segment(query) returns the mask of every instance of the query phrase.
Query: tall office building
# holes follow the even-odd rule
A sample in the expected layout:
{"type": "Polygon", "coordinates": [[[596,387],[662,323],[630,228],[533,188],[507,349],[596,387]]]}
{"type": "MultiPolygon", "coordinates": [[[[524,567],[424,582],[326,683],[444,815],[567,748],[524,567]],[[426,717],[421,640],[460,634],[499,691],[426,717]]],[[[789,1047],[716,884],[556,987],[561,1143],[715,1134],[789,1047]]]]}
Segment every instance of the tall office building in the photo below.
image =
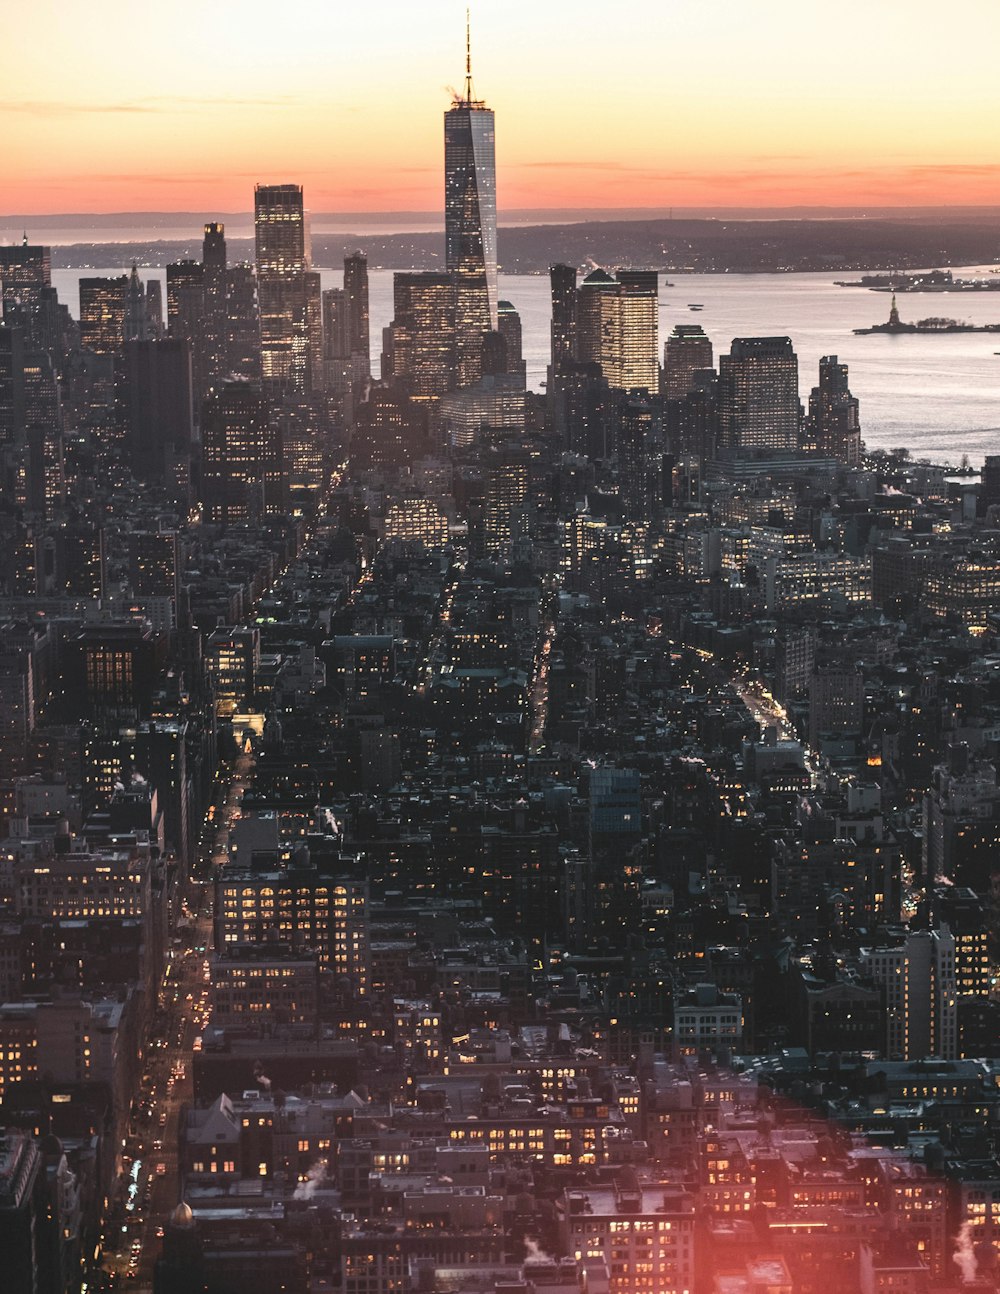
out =
{"type": "Polygon", "coordinates": [[[551,363],[554,371],[574,361],[576,354],[576,318],[577,272],[575,267],[562,264],[550,266],[550,275],[552,310],[551,327],[551,363]]]}
{"type": "Polygon", "coordinates": [[[21,330],[0,321],[0,451],[22,438],[25,421],[24,357],[24,342],[21,330]]]}
{"type": "Polygon", "coordinates": [[[809,424],[817,452],[823,455],[833,457],[852,467],[860,465],[860,443],[859,400],[851,394],[848,383],[848,366],[838,361],[838,356],[824,356],[819,361],[819,385],[811,390],[809,406],[809,424]]]}
{"type": "Polygon", "coordinates": [[[619,312],[619,338],[618,381],[611,383],[625,390],[644,390],[654,394],[659,391],[658,292],[658,276],[655,270],[621,270],[617,272],[619,312]]]}
{"type": "Polygon", "coordinates": [[[176,501],[186,506],[189,500],[191,453],[194,426],[191,343],[181,337],[152,341],[134,341],[126,344],[122,399],[126,418],[130,467],[137,479],[164,486],[176,501]]]}
{"type": "Polygon", "coordinates": [[[600,365],[595,362],[580,363],[567,362],[556,372],[551,390],[554,428],[570,452],[596,460],[606,459],[612,447],[613,396],[600,365]]]}
{"type": "Polygon", "coordinates": [[[659,446],[651,401],[635,397],[623,397],[616,416],[616,453],[619,490],[626,519],[648,523],[661,495],[662,451],[659,446]]]}
{"type": "Polygon", "coordinates": [[[148,293],[139,276],[136,264],[134,262],[127,283],[123,335],[124,341],[146,341],[158,335],[162,322],[162,302],[158,280],[152,280],[150,286],[153,290],[148,293]]]}
{"type": "Polygon", "coordinates": [[[394,318],[389,330],[390,348],[383,360],[383,375],[391,378],[415,399],[429,400],[438,398],[455,387],[456,339],[457,332],[455,276],[449,273],[429,272],[403,272],[394,275],[394,318]]]}
{"type": "Polygon", "coordinates": [[[51,286],[51,257],[50,248],[37,245],[29,245],[25,237],[23,243],[0,247],[0,281],[4,301],[15,300],[26,290],[51,286]]]}
{"type": "Polygon", "coordinates": [[[498,288],[495,140],[494,113],[475,97],[472,83],[470,49],[467,29],[465,87],[445,115],[445,204],[446,268],[456,275],[456,313],[457,383],[461,386],[474,384],[481,376],[482,335],[498,328],[498,288]]]}
{"type": "Polygon", "coordinates": [[[206,399],[202,412],[202,455],[201,494],[206,522],[229,524],[258,520],[267,513],[280,510],[282,498],[283,464],[280,424],[270,416],[270,405],[257,386],[243,381],[226,381],[206,399]]]}
{"type": "Polygon", "coordinates": [[[204,284],[204,265],[191,259],[167,264],[166,270],[167,294],[167,322],[168,332],[171,337],[188,339],[196,351],[200,349],[202,325],[205,309],[204,284]]]}
{"type": "Polygon", "coordinates": [[[226,368],[224,376],[231,376],[259,383],[261,374],[261,338],[256,276],[251,265],[243,263],[231,267],[227,272],[226,321],[226,368]]]}
{"type": "Polygon", "coordinates": [[[523,357],[523,345],[522,324],[520,315],[510,301],[500,301],[498,308],[498,332],[504,341],[506,349],[506,360],[505,373],[519,377],[526,382],[526,362],[523,357]]]}
{"type": "Polygon", "coordinates": [[[398,389],[382,384],[374,384],[365,400],[359,403],[356,410],[356,423],[351,442],[352,464],[359,469],[390,470],[408,465],[427,450],[426,407],[410,399],[398,389]]]}
{"type": "Polygon", "coordinates": [[[609,385],[618,385],[612,382],[613,358],[616,347],[615,291],[616,283],[614,277],[602,268],[596,268],[585,277],[576,294],[576,358],[580,363],[597,363],[609,385]]]}
{"type": "Polygon", "coordinates": [[[911,1060],[934,1056],[953,1061],[957,1054],[955,940],[949,929],[943,926],[934,930],[908,930],[902,938],[888,936],[887,942],[861,949],[861,969],[885,990],[885,1054],[890,1057],[911,1060]]]}
{"type": "Polygon", "coordinates": [[[489,460],[484,473],[485,479],[483,524],[484,544],[487,555],[494,559],[511,560],[515,546],[528,535],[529,477],[526,459],[515,452],[503,452],[489,460]]]}
{"type": "Polygon", "coordinates": [[[24,328],[28,345],[42,347],[46,344],[45,338],[47,307],[54,294],[51,284],[51,257],[49,247],[28,245],[26,237],[23,243],[11,246],[0,246],[0,313],[6,321],[24,328]]]}
{"type": "Polygon", "coordinates": [[[79,284],[80,314],[80,341],[82,346],[100,354],[113,354],[122,347],[125,336],[126,300],[130,276],[122,275],[113,278],[99,277],[81,278],[79,284]]]}
{"type": "Polygon", "coordinates": [[[664,393],[667,399],[681,399],[689,395],[696,387],[695,374],[713,368],[714,361],[712,342],[700,325],[677,324],[672,330],[664,345],[664,393]]]}
{"type": "Polygon", "coordinates": [[[362,252],[358,251],[344,258],[344,290],[346,301],[346,353],[351,357],[353,381],[362,380],[370,376],[369,293],[367,256],[362,252]]]}
{"type": "Polygon", "coordinates": [[[656,393],[659,389],[658,336],[658,279],[655,271],[621,270],[616,277],[596,268],[583,282],[576,295],[576,351],[579,362],[599,364],[604,378],[613,390],[641,390],[656,393]]]}
{"type": "Polygon", "coordinates": [[[327,425],[321,417],[315,401],[305,398],[298,400],[286,398],[273,410],[272,419],[276,423],[282,449],[283,477],[287,491],[301,504],[304,495],[319,495],[324,488],[328,478],[330,444],[327,425]]]}
{"type": "Polygon", "coordinates": [[[26,352],[24,359],[24,422],[25,426],[24,483],[24,503],[33,514],[50,522],[65,499],[64,445],[64,424],[58,375],[52,356],[44,350],[26,352]]]}
{"type": "Polygon", "coordinates": [[[734,338],[729,355],[720,356],[719,411],[719,448],[727,450],[790,451],[798,447],[800,415],[797,358],[790,339],[786,337],[734,338]]]}
{"type": "Polygon", "coordinates": [[[202,262],[202,282],[204,297],[203,332],[204,345],[203,370],[206,387],[215,386],[228,373],[226,336],[227,326],[227,256],[224,225],[218,222],[208,222],[204,227],[202,262]]]}
{"type": "Polygon", "coordinates": [[[311,365],[314,358],[310,329],[315,328],[319,313],[310,311],[310,282],[307,275],[310,265],[309,238],[301,186],[290,184],[255,186],[255,228],[262,371],[264,384],[277,393],[307,393],[311,388],[311,365]]]}
{"type": "Polygon", "coordinates": [[[344,394],[349,388],[353,379],[353,368],[350,356],[349,325],[347,294],[345,288],[331,288],[323,291],[321,296],[322,310],[324,370],[325,387],[329,392],[344,394]]]}
{"type": "Polygon", "coordinates": [[[667,400],[664,411],[665,417],[666,447],[673,454],[681,458],[713,459],[716,454],[718,430],[718,401],[719,379],[713,368],[695,372],[692,388],[683,398],[667,400]]]}

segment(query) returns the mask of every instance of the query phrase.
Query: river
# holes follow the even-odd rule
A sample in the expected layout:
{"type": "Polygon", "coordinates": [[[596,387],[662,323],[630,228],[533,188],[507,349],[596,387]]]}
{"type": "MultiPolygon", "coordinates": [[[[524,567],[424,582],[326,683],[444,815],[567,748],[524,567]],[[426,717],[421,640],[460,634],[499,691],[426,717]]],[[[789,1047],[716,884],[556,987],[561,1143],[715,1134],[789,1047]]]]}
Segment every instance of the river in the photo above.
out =
{"type": "MultiPolygon", "coordinates": [[[[700,323],[713,341],[716,356],[727,351],[734,336],[786,335],[792,338],[799,360],[800,393],[804,404],[817,379],[819,357],[834,353],[849,365],[851,389],[859,399],[863,437],[869,448],[908,447],[914,456],[957,464],[964,454],[977,465],[986,454],[1000,451],[1000,334],[890,335],[854,336],[852,330],[886,320],[890,302],[888,294],[836,287],[832,273],[728,275],[677,275],[660,293],[660,344],[676,323],[700,323]],[[690,312],[689,303],[703,303],[703,311],[690,312]]],[[[529,386],[541,390],[549,355],[550,294],[546,276],[500,276],[501,297],[511,301],[521,316],[529,386]]],[[[898,298],[901,317],[907,321],[943,315],[974,323],[1000,322],[999,293],[907,293],[898,298]]],[[[378,373],[382,328],[392,316],[392,271],[374,270],[370,276],[370,314],[373,369],[378,373]]],[[[119,269],[53,270],[53,282],[74,313],[78,315],[78,281],[81,276],[122,273],[119,269]]],[[[324,288],[341,284],[339,271],[321,269],[324,288]]],[[[165,278],[164,270],[142,270],[143,277],[165,278]]]]}

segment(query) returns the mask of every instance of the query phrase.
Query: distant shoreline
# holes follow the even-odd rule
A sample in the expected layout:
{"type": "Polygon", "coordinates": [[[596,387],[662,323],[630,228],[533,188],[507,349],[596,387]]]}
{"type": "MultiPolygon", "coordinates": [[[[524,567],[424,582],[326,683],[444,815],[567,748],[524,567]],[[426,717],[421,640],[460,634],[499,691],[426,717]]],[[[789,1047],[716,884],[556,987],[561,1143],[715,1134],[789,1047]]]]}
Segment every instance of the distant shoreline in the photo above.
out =
{"type": "MultiPolygon", "coordinates": [[[[607,221],[719,219],[752,221],[787,220],[858,220],[905,219],[911,222],[950,222],[1000,218],[1000,205],[932,205],[920,207],[896,206],[798,206],[697,206],[687,207],[663,205],[643,207],[599,208],[561,207],[510,208],[499,213],[501,223],[511,225],[528,221],[541,224],[607,221]]],[[[83,212],[0,213],[0,229],[27,224],[50,228],[131,224],[138,229],[162,224],[199,223],[210,220],[253,225],[253,210],[221,211],[217,209],[83,212]]],[[[439,209],[405,209],[386,211],[309,211],[314,228],[321,223],[343,226],[350,223],[386,226],[393,222],[433,222],[443,228],[443,212],[439,209]]]]}
{"type": "MultiPolygon", "coordinates": [[[[607,220],[499,226],[500,262],[507,274],[544,274],[553,263],[583,266],[630,266],[655,268],[669,275],[696,274],[827,273],[840,280],[851,274],[905,273],[931,266],[946,267],[991,264],[996,254],[996,223],[977,212],[941,223],[907,219],[804,219],[760,220],[681,219],[607,220]]],[[[103,238],[95,226],[62,226],[64,241],[50,240],[53,267],[81,270],[121,262],[159,268],[173,261],[201,256],[202,225],[193,218],[182,226],[174,216],[169,226],[139,229],[123,218],[103,238]]],[[[314,216],[313,261],[316,266],[334,266],[359,247],[367,252],[370,266],[390,270],[440,270],[444,261],[444,235],[439,223],[407,232],[349,229],[324,231],[314,216]]],[[[237,230],[227,229],[230,261],[248,261],[254,257],[253,231],[248,221],[237,230]]],[[[27,227],[29,240],[45,243],[45,229],[27,227]]]]}

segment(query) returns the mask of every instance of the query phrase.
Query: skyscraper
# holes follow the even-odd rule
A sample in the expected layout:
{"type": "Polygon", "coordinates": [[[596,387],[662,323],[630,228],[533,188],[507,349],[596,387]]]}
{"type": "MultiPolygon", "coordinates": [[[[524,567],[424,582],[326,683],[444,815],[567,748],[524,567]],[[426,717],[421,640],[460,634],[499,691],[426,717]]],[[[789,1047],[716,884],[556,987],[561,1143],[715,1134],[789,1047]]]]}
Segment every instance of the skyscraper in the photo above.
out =
{"type": "Polygon", "coordinates": [[[668,399],[683,399],[695,389],[694,374],[713,368],[713,351],[712,342],[699,324],[676,324],[664,345],[664,393],[668,399]]]}
{"type": "Polygon", "coordinates": [[[153,322],[150,317],[149,308],[144,287],[139,277],[136,264],[134,262],[128,280],[124,325],[124,341],[142,341],[149,340],[153,332],[153,322]]]}
{"type": "Polygon", "coordinates": [[[192,259],[169,263],[166,268],[167,296],[167,322],[169,335],[174,338],[185,338],[193,343],[200,334],[199,325],[204,313],[204,265],[192,259]]]}
{"type": "Polygon", "coordinates": [[[257,185],[255,189],[255,227],[262,370],[263,382],[277,391],[305,392],[309,390],[311,353],[308,270],[310,259],[309,241],[301,186],[292,184],[257,185]]]}
{"type": "Polygon", "coordinates": [[[821,454],[831,456],[852,467],[858,466],[860,461],[859,401],[849,391],[847,365],[839,362],[837,356],[824,356],[819,361],[819,385],[811,390],[809,405],[809,420],[817,451],[821,454]]]}
{"type": "Polygon", "coordinates": [[[80,337],[81,345],[100,354],[112,354],[120,349],[124,341],[126,309],[126,298],[130,277],[123,275],[113,278],[93,277],[80,279],[79,287],[80,301],[80,337]]]}
{"type": "Polygon", "coordinates": [[[26,238],[23,243],[11,246],[0,246],[0,312],[9,323],[15,323],[24,328],[28,345],[43,346],[44,322],[47,302],[52,298],[50,248],[28,245],[26,238]]]}
{"type": "Polygon", "coordinates": [[[626,390],[644,390],[654,394],[659,391],[658,292],[658,276],[655,270],[618,270],[617,277],[619,286],[618,299],[619,321],[617,381],[608,380],[626,390]]]}
{"type": "Polygon", "coordinates": [[[475,97],[472,83],[469,38],[467,27],[465,88],[445,114],[445,207],[446,267],[456,275],[456,321],[457,381],[460,386],[475,384],[481,374],[482,334],[498,328],[497,229],[494,113],[475,97]]]}
{"type": "Polygon", "coordinates": [[[658,498],[662,459],[662,451],[657,453],[656,425],[650,401],[637,397],[623,397],[617,411],[616,426],[616,453],[619,490],[625,515],[630,520],[648,523],[658,498]]]}
{"type": "Polygon", "coordinates": [[[456,291],[454,275],[432,272],[402,272],[394,275],[394,320],[388,332],[391,337],[391,352],[383,363],[383,374],[392,378],[412,397],[423,400],[437,398],[454,388],[456,343],[456,291]]]}
{"type": "Polygon", "coordinates": [[[243,380],[222,383],[206,400],[202,412],[202,497],[205,521],[227,524],[261,520],[265,513],[279,510],[282,495],[283,461],[280,423],[271,417],[269,404],[258,387],[243,380]]]}
{"type": "Polygon", "coordinates": [[[658,337],[658,284],[656,271],[621,270],[616,278],[602,269],[595,269],[583,282],[576,295],[576,348],[578,361],[598,363],[611,389],[659,391],[658,337]]]}
{"type": "Polygon", "coordinates": [[[261,363],[261,341],[256,277],[252,265],[241,263],[229,268],[227,273],[226,310],[226,375],[241,377],[253,382],[260,381],[261,363]]]}
{"type": "Polygon", "coordinates": [[[63,503],[65,490],[63,418],[58,377],[52,356],[44,351],[25,352],[23,368],[24,384],[26,452],[25,503],[35,515],[51,521],[57,508],[63,503]]]}
{"type": "Polygon", "coordinates": [[[22,437],[25,421],[24,352],[23,336],[21,330],[0,321],[0,450],[7,446],[11,446],[22,437]]]}
{"type": "Polygon", "coordinates": [[[330,288],[322,291],[323,333],[324,358],[326,365],[326,385],[329,390],[340,390],[349,383],[351,375],[348,308],[346,291],[342,288],[330,288]]]}
{"type": "Polygon", "coordinates": [[[553,370],[574,361],[576,353],[576,314],[577,272],[575,267],[562,264],[557,264],[550,267],[552,309],[551,332],[551,361],[553,370]]]}
{"type": "Polygon", "coordinates": [[[368,269],[367,257],[363,252],[358,251],[344,258],[344,291],[346,299],[347,354],[351,357],[353,377],[355,381],[370,377],[369,302],[368,269]]]}
{"type": "Polygon", "coordinates": [[[202,265],[203,269],[204,315],[203,333],[204,339],[204,376],[206,387],[216,385],[228,372],[226,349],[227,281],[227,258],[224,225],[216,221],[204,225],[202,265]]]}
{"type": "Polygon", "coordinates": [[[734,338],[729,355],[720,356],[719,448],[730,450],[787,451],[797,449],[800,417],[797,359],[790,339],[785,337],[734,338]]]}
{"type": "Polygon", "coordinates": [[[186,505],[189,495],[193,421],[191,343],[184,336],[156,341],[134,341],[126,344],[123,377],[122,403],[126,419],[128,452],[131,469],[137,478],[165,486],[176,500],[186,505]]]}
{"type": "Polygon", "coordinates": [[[526,380],[526,362],[523,357],[523,336],[521,318],[511,302],[501,301],[498,308],[498,329],[506,345],[506,372],[526,380]]]}
{"type": "Polygon", "coordinates": [[[492,557],[509,560],[517,543],[526,537],[528,532],[528,469],[526,459],[511,449],[498,454],[489,460],[485,469],[484,520],[484,543],[487,554],[492,557]]]}

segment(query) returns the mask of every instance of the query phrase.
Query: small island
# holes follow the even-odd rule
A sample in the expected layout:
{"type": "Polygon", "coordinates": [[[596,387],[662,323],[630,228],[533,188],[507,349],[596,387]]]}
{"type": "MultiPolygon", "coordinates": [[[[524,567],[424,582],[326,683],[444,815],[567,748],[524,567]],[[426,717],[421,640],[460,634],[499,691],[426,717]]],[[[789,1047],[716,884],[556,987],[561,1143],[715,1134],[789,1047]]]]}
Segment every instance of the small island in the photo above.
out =
{"type": "Polygon", "coordinates": [[[991,277],[972,279],[955,278],[951,270],[938,269],[920,273],[903,274],[891,273],[863,275],[859,280],[835,280],[835,286],[867,289],[873,291],[898,293],[915,292],[967,292],[1000,291],[1000,275],[991,269],[991,277]]]}
{"type": "Polygon", "coordinates": [[[957,333],[989,333],[1000,332],[1000,323],[977,325],[948,318],[932,317],[914,322],[905,322],[900,319],[895,294],[893,294],[888,322],[864,328],[853,329],[854,335],[934,333],[940,334],[957,333]]]}

